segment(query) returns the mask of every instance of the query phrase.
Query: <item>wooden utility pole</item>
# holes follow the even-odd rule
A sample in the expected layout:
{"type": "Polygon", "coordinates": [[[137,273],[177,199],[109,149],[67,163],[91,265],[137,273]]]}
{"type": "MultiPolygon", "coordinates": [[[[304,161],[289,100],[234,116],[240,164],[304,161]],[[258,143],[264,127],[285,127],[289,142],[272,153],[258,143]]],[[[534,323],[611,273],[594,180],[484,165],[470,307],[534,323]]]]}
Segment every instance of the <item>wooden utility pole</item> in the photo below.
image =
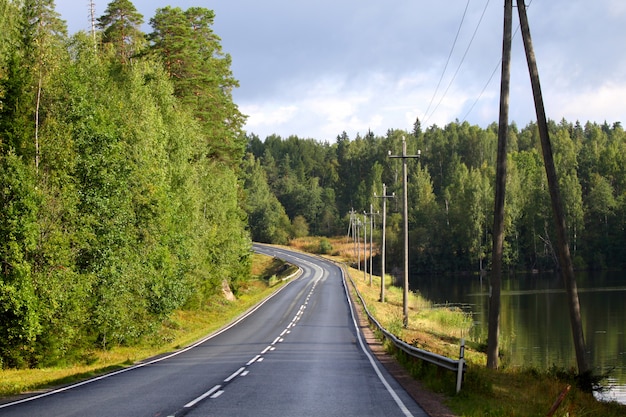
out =
{"type": "Polygon", "coordinates": [[[382,196],[378,196],[375,194],[375,198],[381,198],[383,201],[383,207],[382,230],[382,238],[381,261],[381,277],[380,302],[383,303],[385,302],[385,273],[386,275],[385,267],[386,259],[385,261],[386,251],[386,198],[395,198],[395,192],[388,196],[386,193],[386,186],[387,185],[383,184],[383,191],[382,196]]]}
{"type": "Polygon", "coordinates": [[[391,155],[391,151],[389,151],[389,158],[402,158],[403,164],[403,220],[404,242],[404,280],[403,303],[403,324],[405,328],[408,328],[408,303],[409,273],[409,254],[408,231],[408,195],[407,172],[407,158],[420,158],[420,153],[419,149],[417,155],[406,155],[406,141],[404,137],[402,139],[402,155],[391,155]]]}
{"type": "Polygon", "coordinates": [[[373,233],[375,225],[374,222],[374,217],[377,213],[373,213],[373,204],[370,204],[370,212],[363,213],[370,218],[370,231],[369,254],[369,285],[371,286],[373,282],[373,233]]]}
{"type": "Polygon", "coordinates": [[[366,281],[367,275],[368,264],[367,255],[367,214],[368,213],[364,212],[363,219],[364,238],[363,249],[363,261],[364,266],[363,270],[364,274],[364,281],[366,281]]]}
{"type": "Polygon", "coordinates": [[[91,32],[94,45],[94,49],[96,49],[97,45],[96,40],[96,23],[95,6],[95,2],[94,0],[90,0],[90,2],[89,6],[90,10],[89,9],[90,14],[91,32]]]}
{"type": "Polygon", "coordinates": [[[551,199],[553,213],[556,225],[558,251],[561,273],[567,293],[570,319],[579,374],[585,374],[590,372],[585,353],[585,346],[577,287],[566,232],[567,230],[562,200],[560,194],[551,146],[538,72],[528,21],[524,0],[517,0],[518,12],[531,81],[544,162],[551,199]]]}
{"type": "Polygon", "coordinates": [[[501,301],[501,276],[504,234],[504,214],[507,168],[507,147],[511,57],[512,29],[512,0],[505,0],[503,48],[501,75],[500,108],[499,119],[496,182],[495,193],[493,237],[492,268],[490,283],[489,313],[488,322],[487,367],[493,369],[498,368],[499,342],[499,328],[501,301]]]}

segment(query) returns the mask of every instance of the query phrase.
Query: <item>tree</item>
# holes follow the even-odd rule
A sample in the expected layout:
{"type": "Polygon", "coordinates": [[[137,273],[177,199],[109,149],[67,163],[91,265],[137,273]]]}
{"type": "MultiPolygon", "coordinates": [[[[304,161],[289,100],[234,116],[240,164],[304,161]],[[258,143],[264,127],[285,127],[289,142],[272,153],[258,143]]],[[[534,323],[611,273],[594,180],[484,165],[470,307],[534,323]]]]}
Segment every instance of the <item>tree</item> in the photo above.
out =
{"type": "Polygon", "coordinates": [[[266,179],[266,175],[258,160],[253,155],[248,154],[242,165],[243,165],[244,188],[246,192],[244,208],[248,216],[248,224],[251,232],[251,236],[254,241],[267,243],[282,244],[288,243],[288,238],[291,228],[290,221],[283,207],[275,196],[271,191],[266,179]]]}
{"type": "Polygon", "coordinates": [[[97,27],[103,31],[102,42],[113,45],[122,63],[128,63],[132,57],[140,51],[145,44],[145,35],[139,28],[144,22],[143,17],[137,10],[134,5],[130,0],[113,0],[107,7],[103,16],[99,17],[97,27]]]}
{"type": "Polygon", "coordinates": [[[0,200],[3,210],[0,222],[0,364],[13,367],[27,365],[30,360],[28,350],[24,348],[29,346],[41,331],[35,293],[32,283],[32,272],[29,260],[29,255],[36,245],[37,227],[36,221],[37,211],[37,198],[35,188],[35,178],[20,157],[11,152],[0,155],[0,200]]]}
{"type": "Polygon", "coordinates": [[[207,155],[224,161],[234,167],[244,155],[245,139],[242,129],[245,119],[232,99],[232,91],[239,84],[230,71],[231,56],[223,53],[219,38],[211,29],[215,16],[214,12],[205,8],[193,7],[185,11],[179,8],[166,7],[159,9],[150,21],[153,31],[149,36],[152,53],[161,59],[166,70],[173,82],[175,95],[189,108],[202,125],[206,138],[207,155]]]}

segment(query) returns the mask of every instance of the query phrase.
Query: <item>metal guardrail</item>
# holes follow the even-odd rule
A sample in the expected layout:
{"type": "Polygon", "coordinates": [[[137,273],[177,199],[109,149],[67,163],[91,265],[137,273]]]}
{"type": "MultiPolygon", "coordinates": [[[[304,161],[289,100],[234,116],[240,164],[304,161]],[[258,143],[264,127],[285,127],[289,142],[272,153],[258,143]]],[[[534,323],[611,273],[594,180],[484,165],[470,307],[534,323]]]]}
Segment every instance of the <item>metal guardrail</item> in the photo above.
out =
{"type": "Polygon", "coordinates": [[[401,350],[410,356],[433,364],[445,369],[456,372],[457,376],[456,385],[457,394],[461,389],[463,374],[466,370],[466,364],[464,358],[465,340],[461,339],[459,359],[455,360],[447,357],[414,347],[399,339],[394,335],[385,329],[373,316],[368,309],[364,299],[355,284],[350,275],[342,268],[343,273],[348,276],[362,304],[369,321],[382,333],[384,337],[392,342],[395,347],[401,350]]]}

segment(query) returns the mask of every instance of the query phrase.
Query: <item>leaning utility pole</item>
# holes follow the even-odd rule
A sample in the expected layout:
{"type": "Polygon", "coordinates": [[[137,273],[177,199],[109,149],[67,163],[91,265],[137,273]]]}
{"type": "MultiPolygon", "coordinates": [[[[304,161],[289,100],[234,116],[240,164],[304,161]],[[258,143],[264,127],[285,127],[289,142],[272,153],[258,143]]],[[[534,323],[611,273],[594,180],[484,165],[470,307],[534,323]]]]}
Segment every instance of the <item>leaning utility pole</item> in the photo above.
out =
{"type": "Polygon", "coordinates": [[[382,196],[378,196],[374,194],[375,198],[381,198],[383,201],[383,208],[382,231],[382,237],[381,260],[381,277],[380,302],[383,303],[385,302],[385,271],[386,239],[386,198],[395,198],[395,192],[388,196],[386,193],[386,186],[383,182],[383,189],[382,196]]]}
{"type": "Polygon", "coordinates": [[[402,142],[402,155],[391,155],[391,150],[389,153],[388,158],[402,158],[403,164],[403,219],[404,241],[404,280],[403,303],[403,324],[405,328],[408,328],[408,299],[409,277],[409,255],[408,232],[408,196],[407,173],[407,158],[419,158],[421,153],[418,149],[418,155],[406,155],[406,141],[403,135],[402,142]]]}
{"type": "Polygon", "coordinates": [[[499,342],[499,328],[501,301],[501,276],[504,234],[504,216],[507,163],[506,149],[507,145],[509,107],[510,77],[512,32],[512,0],[505,0],[503,48],[501,76],[500,107],[498,137],[496,183],[495,192],[493,238],[492,269],[490,286],[487,351],[487,367],[493,369],[498,368],[499,342]]]}
{"type": "Polygon", "coordinates": [[[585,346],[577,287],[566,232],[567,230],[562,200],[560,194],[549,135],[536,61],[533,47],[524,0],[517,0],[518,12],[531,81],[544,162],[551,199],[553,213],[556,225],[558,250],[561,273],[567,293],[570,319],[579,374],[589,373],[589,368],[585,354],[585,346]]]}

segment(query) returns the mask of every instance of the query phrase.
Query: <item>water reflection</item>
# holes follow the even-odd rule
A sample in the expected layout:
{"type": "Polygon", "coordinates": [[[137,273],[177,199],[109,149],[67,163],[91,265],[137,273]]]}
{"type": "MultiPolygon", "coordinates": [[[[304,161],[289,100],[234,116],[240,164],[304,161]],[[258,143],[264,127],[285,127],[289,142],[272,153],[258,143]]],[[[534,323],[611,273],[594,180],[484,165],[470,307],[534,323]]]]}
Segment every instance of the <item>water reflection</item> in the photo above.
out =
{"type": "MultiPolygon", "coordinates": [[[[501,303],[501,346],[505,355],[504,360],[510,366],[531,366],[548,370],[552,365],[559,367],[575,367],[576,363],[565,292],[560,277],[555,274],[522,274],[503,279],[501,303]]],[[[613,386],[605,395],[626,404],[626,338],[625,334],[626,310],[626,274],[613,272],[598,274],[577,274],[577,279],[585,337],[590,362],[597,373],[610,372],[609,384],[613,386]]],[[[461,305],[473,314],[475,323],[470,336],[473,340],[486,342],[487,337],[489,277],[465,276],[450,277],[432,276],[416,276],[411,279],[411,290],[418,290],[427,298],[435,302],[461,305]]]]}

